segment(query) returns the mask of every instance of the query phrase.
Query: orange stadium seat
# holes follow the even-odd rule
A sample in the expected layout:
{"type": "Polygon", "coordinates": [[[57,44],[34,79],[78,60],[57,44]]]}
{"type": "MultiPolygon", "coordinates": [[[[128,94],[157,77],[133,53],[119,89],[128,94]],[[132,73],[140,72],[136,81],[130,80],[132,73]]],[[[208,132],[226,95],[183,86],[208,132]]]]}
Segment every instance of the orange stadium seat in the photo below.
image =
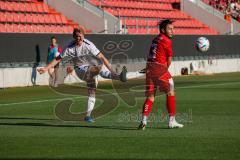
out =
{"type": "Polygon", "coordinates": [[[191,17],[178,9],[173,9],[173,3],[179,3],[180,5],[180,0],[140,0],[142,1],[136,0],[101,0],[101,2],[98,0],[89,0],[92,4],[102,8],[111,14],[117,17],[121,18],[123,26],[127,29],[129,34],[141,34],[145,33],[158,34],[158,28],[157,26],[160,19],[171,19],[175,21],[176,31],[177,34],[198,34],[202,33],[209,34],[219,34],[215,30],[210,28],[199,21],[191,17]]]}
{"type": "Polygon", "coordinates": [[[0,32],[4,32],[27,33],[72,33],[73,28],[72,24],[76,24],[60,13],[57,12],[46,4],[41,1],[35,0],[0,0],[0,32]]]}
{"type": "Polygon", "coordinates": [[[5,24],[1,23],[0,24],[0,32],[6,32],[5,24]]]}
{"type": "Polygon", "coordinates": [[[19,33],[25,33],[26,31],[25,26],[23,24],[19,24],[19,33]]]}

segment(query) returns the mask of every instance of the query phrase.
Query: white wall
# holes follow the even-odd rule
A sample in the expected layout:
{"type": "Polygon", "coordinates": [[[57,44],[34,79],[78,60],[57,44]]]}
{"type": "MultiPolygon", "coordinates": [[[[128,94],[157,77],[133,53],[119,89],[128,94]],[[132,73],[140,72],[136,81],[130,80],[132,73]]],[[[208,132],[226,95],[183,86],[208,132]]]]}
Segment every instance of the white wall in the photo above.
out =
{"type": "Polygon", "coordinates": [[[201,71],[207,73],[216,73],[235,72],[240,72],[240,59],[213,59],[211,62],[207,60],[183,61],[176,61],[171,64],[170,68],[170,72],[174,75],[181,75],[181,68],[187,67],[188,69],[189,72],[190,70],[190,63],[192,63],[196,66],[196,70],[194,71],[201,71]]]}
{"type": "MultiPolygon", "coordinates": [[[[49,77],[47,73],[40,75],[36,72],[32,72],[37,70],[35,69],[28,67],[30,68],[0,68],[0,88],[14,87],[23,86],[31,86],[33,85],[32,80],[32,78],[36,77],[36,85],[48,85],[49,79],[49,77]]],[[[208,73],[213,73],[236,72],[240,72],[240,60],[239,58],[237,59],[219,59],[213,60],[210,64],[208,60],[182,61],[175,61],[171,64],[170,71],[174,76],[181,75],[181,68],[187,67],[190,72],[190,63],[194,63],[196,66],[196,70],[202,71],[208,73]]],[[[128,76],[129,78],[133,78],[139,76],[140,76],[137,71],[144,68],[146,64],[144,63],[141,63],[137,64],[126,64],[127,68],[130,68],[128,76]]],[[[72,76],[67,76],[64,80],[63,76],[59,78],[59,83],[71,83],[82,82],[82,81],[78,79],[74,72],[72,76]]],[[[64,69],[59,69],[59,72],[63,73],[64,69]]],[[[105,79],[99,78],[99,79],[100,81],[105,79]]]]}

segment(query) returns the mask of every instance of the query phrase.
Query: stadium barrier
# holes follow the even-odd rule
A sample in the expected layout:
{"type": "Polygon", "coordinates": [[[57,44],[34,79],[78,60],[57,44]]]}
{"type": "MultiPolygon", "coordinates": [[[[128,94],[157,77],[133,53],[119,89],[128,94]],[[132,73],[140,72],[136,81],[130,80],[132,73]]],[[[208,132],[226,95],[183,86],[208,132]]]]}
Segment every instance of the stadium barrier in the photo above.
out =
{"type": "MultiPolygon", "coordinates": [[[[174,61],[169,69],[172,75],[177,76],[181,75],[181,68],[188,68],[188,71],[192,72],[193,71],[198,71],[202,73],[209,74],[217,73],[232,72],[240,72],[240,58],[235,58],[231,59],[216,59],[188,60],[174,61]]],[[[17,87],[31,86],[38,85],[49,85],[49,75],[46,73],[41,75],[35,70],[39,67],[31,67],[11,68],[0,68],[0,88],[17,87]]],[[[142,61],[142,62],[129,63],[117,64],[113,64],[113,68],[120,71],[121,67],[125,66],[129,69],[128,78],[136,78],[145,75],[138,72],[145,67],[146,63],[142,61]]],[[[58,72],[60,76],[59,75],[58,84],[67,83],[65,84],[73,83],[77,83],[82,82],[73,72],[72,75],[66,75],[65,68],[60,67],[58,72]]],[[[106,79],[98,77],[99,81],[102,81],[106,79]]]]}
{"type": "MultiPolygon", "coordinates": [[[[0,33],[0,63],[20,63],[24,62],[35,63],[45,63],[47,58],[48,51],[47,50],[50,43],[50,37],[54,36],[57,38],[59,45],[63,47],[73,40],[72,35],[66,34],[22,34],[0,33]]],[[[155,35],[113,35],[109,34],[105,35],[101,34],[93,34],[89,35],[86,35],[86,38],[93,42],[99,50],[101,50],[108,59],[112,59],[112,61],[120,61],[128,59],[146,59],[152,40],[155,35]]],[[[174,55],[178,57],[196,57],[230,55],[240,55],[240,47],[239,43],[240,39],[240,36],[235,35],[231,36],[226,35],[212,36],[204,36],[209,39],[210,43],[210,48],[207,53],[202,53],[198,52],[195,48],[195,41],[200,36],[188,35],[184,35],[180,36],[173,36],[173,45],[174,55]]]]}
{"type": "MultiPolygon", "coordinates": [[[[0,88],[21,86],[44,85],[48,85],[48,74],[46,74],[39,76],[35,69],[45,65],[46,59],[48,54],[47,50],[50,43],[50,37],[55,36],[62,47],[67,44],[72,40],[72,35],[66,34],[20,34],[1,33],[0,36],[0,88]]],[[[209,73],[234,72],[239,71],[240,47],[239,43],[240,37],[238,36],[229,36],[225,35],[215,36],[206,36],[210,42],[210,49],[205,53],[198,52],[195,48],[195,41],[199,36],[190,35],[186,36],[174,36],[173,38],[174,62],[170,69],[173,75],[180,75],[181,68],[188,67],[190,72],[190,64],[196,68],[201,65],[205,67],[197,70],[202,70],[209,73]]],[[[104,54],[111,62],[114,66],[119,71],[123,65],[127,66],[131,76],[131,77],[138,76],[137,70],[138,71],[144,68],[146,64],[145,60],[154,35],[102,35],[93,34],[89,35],[86,35],[86,38],[92,41],[104,54]]],[[[71,83],[75,81],[70,79],[72,78],[77,79],[73,77],[68,77],[70,82],[71,83]]]]}

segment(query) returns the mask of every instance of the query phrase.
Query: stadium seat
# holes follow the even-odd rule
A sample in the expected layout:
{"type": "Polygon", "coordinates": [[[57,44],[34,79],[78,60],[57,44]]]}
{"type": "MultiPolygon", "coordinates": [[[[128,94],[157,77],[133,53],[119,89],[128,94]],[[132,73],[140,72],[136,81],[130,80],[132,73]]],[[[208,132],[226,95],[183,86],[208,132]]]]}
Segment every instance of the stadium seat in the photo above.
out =
{"type": "Polygon", "coordinates": [[[65,16],[60,13],[57,12],[42,1],[38,0],[0,0],[0,21],[1,27],[0,32],[6,32],[29,33],[71,33],[73,29],[73,24],[75,25],[76,23],[69,20],[65,16]]]}
{"type": "Polygon", "coordinates": [[[43,17],[46,17],[42,14],[38,14],[38,19],[39,23],[44,24],[45,22],[45,18],[43,17]]]}
{"type": "Polygon", "coordinates": [[[154,34],[158,33],[158,28],[157,26],[160,19],[171,19],[175,21],[176,27],[181,29],[177,29],[177,34],[199,34],[199,30],[203,31],[200,33],[207,31],[206,33],[216,34],[218,33],[214,30],[214,32],[211,31],[212,29],[200,22],[194,19],[185,13],[177,9],[173,9],[173,3],[180,3],[180,0],[143,0],[139,1],[135,0],[102,0],[101,2],[98,0],[89,0],[92,4],[102,8],[111,14],[117,17],[121,16],[123,27],[127,27],[128,33],[133,34],[143,34],[146,30],[145,34],[150,33],[154,34]],[[138,26],[141,29],[137,29],[138,26]]]}
{"type": "Polygon", "coordinates": [[[38,3],[36,4],[37,12],[40,13],[44,13],[44,10],[42,4],[38,3]]]}
{"type": "Polygon", "coordinates": [[[1,23],[0,24],[0,32],[6,32],[6,29],[5,24],[1,23]]]}
{"type": "Polygon", "coordinates": [[[6,28],[6,32],[11,33],[15,32],[14,31],[13,25],[12,24],[8,24],[8,22],[5,26],[6,28]]]}
{"type": "Polygon", "coordinates": [[[21,24],[19,24],[19,33],[25,33],[26,32],[26,28],[25,25],[21,24]]]}

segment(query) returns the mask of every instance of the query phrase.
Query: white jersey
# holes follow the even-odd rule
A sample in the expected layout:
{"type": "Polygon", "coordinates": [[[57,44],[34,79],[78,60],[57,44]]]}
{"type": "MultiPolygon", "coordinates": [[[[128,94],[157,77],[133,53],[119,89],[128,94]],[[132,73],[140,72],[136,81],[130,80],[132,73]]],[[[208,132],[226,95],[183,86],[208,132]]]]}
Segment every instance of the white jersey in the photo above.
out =
{"type": "Polygon", "coordinates": [[[69,63],[73,63],[74,66],[89,65],[101,65],[102,63],[100,59],[97,56],[100,52],[93,43],[86,39],[84,39],[82,45],[79,47],[76,46],[75,41],[73,41],[65,48],[61,54],[61,58],[63,59],[63,62],[69,63]]]}

